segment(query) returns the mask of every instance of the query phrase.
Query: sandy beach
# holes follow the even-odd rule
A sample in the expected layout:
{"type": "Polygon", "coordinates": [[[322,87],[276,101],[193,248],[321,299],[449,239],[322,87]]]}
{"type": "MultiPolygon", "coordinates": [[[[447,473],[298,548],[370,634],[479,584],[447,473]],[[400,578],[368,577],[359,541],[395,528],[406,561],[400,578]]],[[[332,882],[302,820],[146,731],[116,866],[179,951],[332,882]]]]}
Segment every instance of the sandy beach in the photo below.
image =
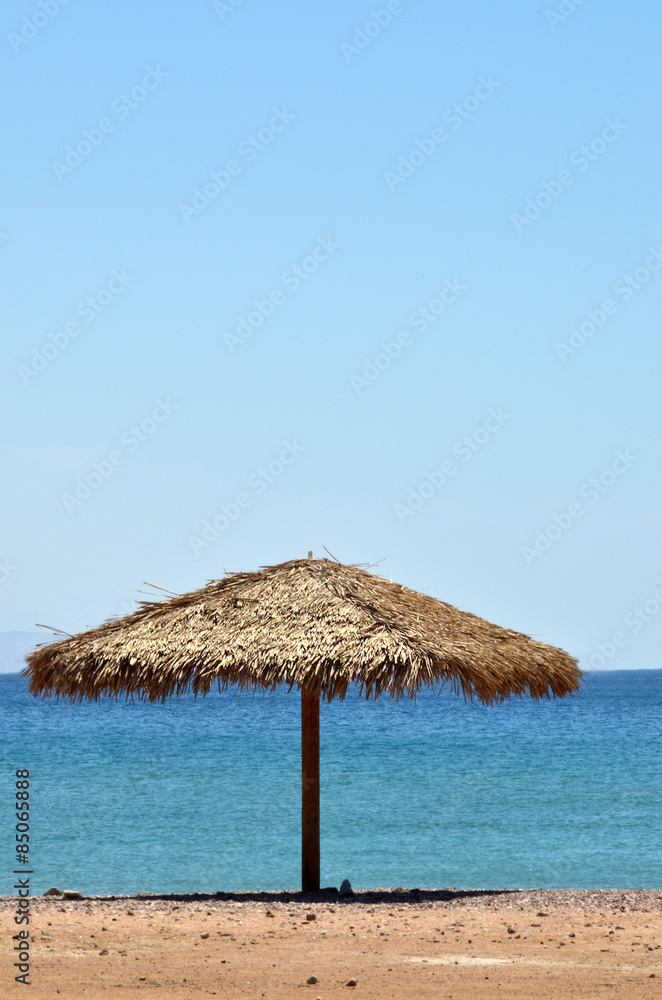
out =
{"type": "MultiPolygon", "coordinates": [[[[232,998],[326,998],[351,995],[367,998],[476,998],[589,997],[658,998],[662,996],[662,891],[624,890],[484,891],[399,889],[360,892],[344,900],[335,895],[306,896],[300,893],[249,893],[179,896],[90,897],[81,900],[35,897],[31,902],[31,996],[41,998],[112,997],[118,999],[170,995],[186,999],[206,994],[232,998]]],[[[15,932],[15,897],[0,898],[0,918],[5,946],[2,956],[2,996],[20,995],[7,945],[15,932]]]]}

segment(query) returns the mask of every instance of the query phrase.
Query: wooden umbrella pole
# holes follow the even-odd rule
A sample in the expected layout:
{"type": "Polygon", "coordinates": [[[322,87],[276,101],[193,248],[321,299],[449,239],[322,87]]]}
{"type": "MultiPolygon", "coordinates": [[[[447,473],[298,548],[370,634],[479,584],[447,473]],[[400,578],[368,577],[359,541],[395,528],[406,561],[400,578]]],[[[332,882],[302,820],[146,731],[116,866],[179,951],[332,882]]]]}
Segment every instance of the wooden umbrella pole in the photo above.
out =
{"type": "MultiPolygon", "coordinates": [[[[309,691],[301,689],[301,887],[304,892],[319,892],[320,882],[320,717],[319,690],[309,691]]],[[[314,555],[310,551],[307,558],[312,559],[314,555]]]]}
{"type": "MultiPolygon", "coordinates": [[[[309,691],[302,688],[301,696],[302,776],[302,891],[307,892],[317,892],[320,888],[320,820],[319,797],[319,690],[309,691]]],[[[313,554],[309,550],[308,559],[312,559],[313,554]]]]}
{"type": "Polygon", "coordinates": [[[320,868],[319,745],[319,692],[312,693],[302,690],[301,701],[302,745],[302,891],[307,892],[317,892],[320,888],[320,868]]]}

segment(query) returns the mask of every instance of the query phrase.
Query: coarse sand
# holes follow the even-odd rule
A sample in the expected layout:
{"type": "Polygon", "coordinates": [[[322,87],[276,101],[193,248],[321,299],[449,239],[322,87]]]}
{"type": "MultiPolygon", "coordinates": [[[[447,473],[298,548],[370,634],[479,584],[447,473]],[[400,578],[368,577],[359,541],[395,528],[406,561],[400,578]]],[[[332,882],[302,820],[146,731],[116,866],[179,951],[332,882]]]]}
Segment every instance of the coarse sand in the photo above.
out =
{"type": "Polygon", "coordinates": [[[12,937],[19,929],[15,923],[16,897],[0,897],[0,924],[3,940],[0,997],[28,995],[33,999],[108,998],[119,1000],[210,995],[226,998],[326,1000],[333,997],[476,1000],[498,997],[519,1000],[626,998],[633,1000],[662,1000],[662,890],[391,890],[359,891],[345,900],[336,894],[269,893],[109,896],[75,900],[40,896],[31,899],[29,995],[13,978],[12,937]]]}

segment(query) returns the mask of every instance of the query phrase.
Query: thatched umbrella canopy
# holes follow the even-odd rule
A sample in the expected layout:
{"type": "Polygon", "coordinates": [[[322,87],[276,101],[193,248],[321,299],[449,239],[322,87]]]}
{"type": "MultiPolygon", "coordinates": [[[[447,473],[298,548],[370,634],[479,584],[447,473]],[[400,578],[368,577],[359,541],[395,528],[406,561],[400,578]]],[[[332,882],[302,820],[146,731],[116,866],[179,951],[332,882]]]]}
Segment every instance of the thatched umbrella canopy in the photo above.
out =
{"type": "Polygon", "coordinates": [[[515,695],[562,697],[578,689],[580,674],[576,660],[561,650],[506,629],[357,567],[309,557],[246,573],[235,573],[193,592],[156,602],[143,601],[137,611],[88,631],[42,647],[28,657],[31,693],[76,699],[123,695],[158,700],[189,690],[205,696],[213,684],[265,690],[284,684],[302,691],[303,890],[319,890],[319,699],[343,698],[351,685],[368,697],[414,695],[422,687],[447,682],[453,690],[488,704],[515,695]]]}

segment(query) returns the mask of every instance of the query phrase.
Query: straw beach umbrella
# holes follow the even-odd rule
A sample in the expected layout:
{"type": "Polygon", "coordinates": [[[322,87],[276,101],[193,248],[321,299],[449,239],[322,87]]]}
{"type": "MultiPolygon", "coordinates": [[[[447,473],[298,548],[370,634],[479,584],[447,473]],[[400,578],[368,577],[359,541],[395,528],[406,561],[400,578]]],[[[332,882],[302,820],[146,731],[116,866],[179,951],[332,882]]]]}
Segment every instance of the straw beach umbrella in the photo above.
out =
{"type": "Polygon", "coordinates": [[[222,690],[231,685],[262,691],[284,684],[301,692],[302,772],[302,890],[317,891],[320,886],[319,824],[319,699],[344,698],[349,687],[356,687],[365,697],[414,695],[423,687],[446,682],[454,691],[488,704],[513,696],[562,697],[578,689],[580,673],[575,660],[563,651],[501,627],[357,567],[311,557],[306,560],[294,560],[249,573],[231,574],[196,591],[157,602],[143,601],[137,611],[80,634],[39,648],[27,658],[31,693],[77,699],[124,695],[161,701],[189,690],[205,696],[214,684],[222,690]]]}

